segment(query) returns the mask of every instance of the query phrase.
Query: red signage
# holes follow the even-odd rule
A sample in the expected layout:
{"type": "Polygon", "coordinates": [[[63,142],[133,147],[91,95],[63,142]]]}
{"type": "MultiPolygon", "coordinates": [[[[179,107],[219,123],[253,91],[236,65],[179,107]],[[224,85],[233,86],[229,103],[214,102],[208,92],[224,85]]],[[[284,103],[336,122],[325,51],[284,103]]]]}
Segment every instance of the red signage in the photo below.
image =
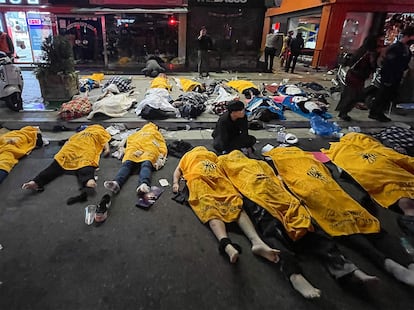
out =
{"type": "Polygon", "coordinates": [[[147,6],[182,6],[187,4],[187,0],[146,0],[142,1],[136,0],[89,0],[90,5],[126,5],[147,6]]]}

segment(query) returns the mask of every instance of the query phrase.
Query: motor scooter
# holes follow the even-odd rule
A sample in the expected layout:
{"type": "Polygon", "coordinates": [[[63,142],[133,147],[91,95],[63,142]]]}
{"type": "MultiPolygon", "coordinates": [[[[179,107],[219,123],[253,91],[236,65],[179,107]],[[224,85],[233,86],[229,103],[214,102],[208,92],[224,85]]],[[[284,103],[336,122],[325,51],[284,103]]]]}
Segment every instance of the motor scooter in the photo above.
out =
{"type": "Polygon", "coordinates": [[[0,51],[0,100],[4,101],[7,107],[14,111],[18,112],[23,109],[22,91],[23,89],[23,79],[20,68],[18,66],[14,65],[12,60],[5,53],[0,51]]]}

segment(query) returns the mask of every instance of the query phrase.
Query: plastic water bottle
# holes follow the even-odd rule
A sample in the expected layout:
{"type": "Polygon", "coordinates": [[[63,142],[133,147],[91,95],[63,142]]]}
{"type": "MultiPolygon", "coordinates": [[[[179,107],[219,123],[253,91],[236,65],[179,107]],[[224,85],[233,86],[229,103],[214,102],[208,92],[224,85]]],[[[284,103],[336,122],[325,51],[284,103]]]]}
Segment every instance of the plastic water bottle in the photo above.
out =
{"type": "Polygon", "coordinates": [[[277,133],[277,141],[281,143],[284,143],[285,142],[286,132],[285,128],[283,126],[282,129],[281,127],[277,133]]]}
{"type": "Polygon", "coordinates": [[[414,247],[411,243],[409,239],[406,237],[401,237],[400,240],[401,244],[409,255],[414,256],[414,247]]]}

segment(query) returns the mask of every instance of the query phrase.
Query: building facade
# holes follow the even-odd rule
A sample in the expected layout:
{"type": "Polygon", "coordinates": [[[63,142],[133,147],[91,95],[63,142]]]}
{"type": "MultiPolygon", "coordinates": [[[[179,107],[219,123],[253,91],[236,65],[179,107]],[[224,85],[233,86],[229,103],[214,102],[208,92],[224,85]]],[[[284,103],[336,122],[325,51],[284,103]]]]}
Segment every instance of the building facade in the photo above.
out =
{"type": "Polygon", "coordinates": [[[145,57],[150,54],[156,54],[164,58],[169,66],[178,66],[186,63],[186,54],[187,0],[92,0],[88,1],[72,0],[0,0],[0,29],[8,32],[14,42],[16,53],[16,63],[28,64],[41,61],[41,45],[44,39],[51,34],[60,34],[66,36],[72,44],[76,63],[80,65],[97,66],[109,68],[142,66],[145,62],[145,57]]]}
{"type": "Polygon", "coordinates": [[[262,38],[262,47],[266,35],[271,27],[277,27],[281,32],[286,33],[290,30],[297,32],[302,32],[305,40],[305,47],[311,52],[312,58],[311,63],[313,67],[326,67],[331,68],[336,65],[339,53],[346,51],[352,51],[357,49],[368,34],[379,34],[384,32],[389,38],[385,40],[385,44],[389,44],[397,38],[403,24],[400,20],[410,23],[414,12],[414,2],[410,0],[300,0],[293,1],[283,0],[274,2],[274,6],[267,9],[265,16],[262,38]],[[391,35],[394,30],[394,36],[391,35]]]}

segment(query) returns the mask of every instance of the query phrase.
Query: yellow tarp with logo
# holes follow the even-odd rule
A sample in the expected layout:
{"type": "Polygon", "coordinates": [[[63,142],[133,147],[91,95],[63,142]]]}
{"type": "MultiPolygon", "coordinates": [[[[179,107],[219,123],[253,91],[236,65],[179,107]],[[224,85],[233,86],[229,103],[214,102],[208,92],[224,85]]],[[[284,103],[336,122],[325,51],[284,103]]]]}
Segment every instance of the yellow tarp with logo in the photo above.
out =
{"type": "Polygon", "coordinates": [[[203,147],[196,147],[185,154],[180,161],[179,166],[186,181],[189,191],[189,204],[201,222],[205,223],[213,219],[220,219],[225,222],[229,223],[238,220],[242,207],[243,202],[240,194],[217,166],[217,155],[203,147]]]}
{"type": "Polygon", "coordinates": [[[17,164],[19,159],[28,154],[34,149],[36,145],[38,129],[29,125],[18,130],[14,130],[4,134],[0,136],[0,169],[10,172],[15,165],[17,164]]]}
{"type": "Polygon", "coordinates": [[[234,80],[227,82],[227,85],[235,89],[240,93],[241,93],[245,90],[250,88],[254,88],[258,89],[258,87],[253,83],[249,81],[245,80],[234,80]]]}
{"type": "Polygon", "coordinates": [[[360,233],[374,233],[379,232],[380,228],[379,221],[374,217],[340,187],[340,185],[334,180],[326,166],[315,159],[312,153],[304,151],[296,147],[278,147],[264,154],[272,159],[275,166],[279,174],[292,192],[305,203],[312,217],[326,233],[332,236],[350,235],[360,233]]]}
{"type": "Polygon", "coordinates": [[[311,221],[311,217],[306,208],[301,205],[300,201],[286,190],[281,181],[275,174],[272,168],[265,162],[247,158],[244,154],[237,150],[219,157],[218,163],[225,173],[228,178],[238,190],[242,194],[249,199],[265,209],[273,216],[279,220],[284,226],[286,231],[292,240],[296,240],[302,237],[309,231],[314,231],[311,221]]]}
{"type": "Polygon", "coordinates": [[[54,158],[59,164],[63,168],[67,170],[76,170],[86,166],[99,167],[100,154],[101,154],[105,144],[110,140],[111,136],[101,125],[91,125],[82,131],[75,134],[68,140],[54,158]]]}
{"type": "Polygon", "coordinates": [[[151,161],[154,166],[161,154],[164,158],[167,154],[167,148],[165,140],[158,128],[154,123],[149,123],[144,125],[140,130],[130,135],[127,139],[127,143],[124,157],[123,158],[123,162],[127,160],[139,163],[147,160],[151,161]]]}
{"type": "Polygon", "coordinates": [[[414,158],[406,155],[401,154],[390,148],[386,147],[374,138],[364,134],[358,133],[349,133],[341,138],[340,142],[331,143],[330,148],[322,150],[336,165],[346,171],[355,181],[359,183],[378,204],[385,208],[387,208],[403,197],[414,199],[414,158]]]}

